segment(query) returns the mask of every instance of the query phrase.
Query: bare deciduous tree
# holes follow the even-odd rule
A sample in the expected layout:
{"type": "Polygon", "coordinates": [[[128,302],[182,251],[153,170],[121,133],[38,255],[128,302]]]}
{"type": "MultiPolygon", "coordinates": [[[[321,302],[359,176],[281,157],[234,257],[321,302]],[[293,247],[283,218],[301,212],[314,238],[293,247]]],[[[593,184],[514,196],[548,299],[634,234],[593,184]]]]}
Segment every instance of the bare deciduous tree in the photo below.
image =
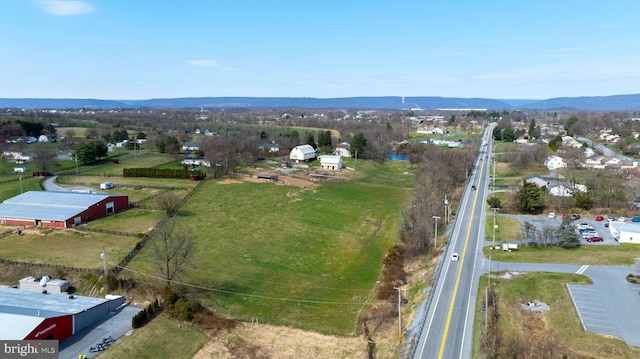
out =
{"type": "Polygon", "coordinates": [[[178,210],[180,205],[181,199],[175,192],[168,191],[158,195],[156,198],[156,202],[159,208],[164,211],[167,215],[172,216],[176,214],[178,210]]]}
{"type": "Polygon", "coordinates": [[[152,240],[155,256],[159,263],[159,268],[165,279],[167,286],[170,286],[172,281],[176,275],[185,271],[196,250],[195,243],[190,228],[179,226],[177,217],[169,217],[153,234],[152,240]]]}

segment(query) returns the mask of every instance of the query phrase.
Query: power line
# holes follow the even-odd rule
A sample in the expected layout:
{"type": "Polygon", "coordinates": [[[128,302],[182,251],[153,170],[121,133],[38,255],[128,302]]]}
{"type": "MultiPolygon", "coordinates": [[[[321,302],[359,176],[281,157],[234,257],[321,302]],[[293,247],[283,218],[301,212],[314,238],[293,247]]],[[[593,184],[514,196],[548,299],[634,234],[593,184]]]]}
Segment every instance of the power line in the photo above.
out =
{"type": "MultiPolygon", "coordinates": [[[[366,302],[336,302],[332,301],[310,300],[306,300],[289,298],[258,295],[212,288],[192,284],[171,280],[169,282],[188,287],[222,293],[242,296],[263,299],[276,300],[289,302],[293,302],[315,304],[351,305],[362,305],[366,302]]],[[[156,276],[144,273],[124,267],[116,265],[120,269],[128,271],[147,277],[163,281],[166,281],[166,278],[156,276]]]]}

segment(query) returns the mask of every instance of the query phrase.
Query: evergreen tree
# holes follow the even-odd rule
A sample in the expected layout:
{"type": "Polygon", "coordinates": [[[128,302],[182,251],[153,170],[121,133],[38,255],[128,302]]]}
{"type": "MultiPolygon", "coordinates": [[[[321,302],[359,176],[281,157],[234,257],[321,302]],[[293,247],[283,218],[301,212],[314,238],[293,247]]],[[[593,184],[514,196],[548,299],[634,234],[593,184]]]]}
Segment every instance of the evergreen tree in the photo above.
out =
{"type": "Polygon", "coordinates": [[[542,190],[539,186],[534,183],[528,183],[525,181],[523,181],[522,188],[516,194],[516,201],[515,205],[519,212],[523,213],[527,213],[531,214],[538,213],[542,210],[543,206],[542,197],[542,190]]]}
{"type": "Polygon", "coordinates": [[[359,133],[352,137],[351,141],[350,142],[350,149],[352,156],[362,158],[364,157],[367,142],[366,138],[362,132],[359,132],[359,133]]]}

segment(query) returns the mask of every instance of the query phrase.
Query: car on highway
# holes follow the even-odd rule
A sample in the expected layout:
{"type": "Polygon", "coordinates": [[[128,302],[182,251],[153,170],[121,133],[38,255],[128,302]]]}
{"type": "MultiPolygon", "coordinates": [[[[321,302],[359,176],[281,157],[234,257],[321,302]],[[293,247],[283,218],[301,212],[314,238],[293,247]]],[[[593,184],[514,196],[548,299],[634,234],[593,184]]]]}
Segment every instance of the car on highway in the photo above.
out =
{"type": "Polygon", "coordinates": [[[555,212],[551,212],[548,214],[548,218],[553,219],[557,218],[556,217],[556,216],[555,212]]]}
{"type": "Polygon", "coordinates": [[[603,221],[604,219],[605,218],[601,215],[597,215],[595,218],[596,221],[603,221]]]}
{"type": "Polygon", "coordinates": [[[595,236],[597,237],[592,237],[586,238],[586,241],[589,242],[603,242],[603,238],[601,237],[599,237],[595,236]]]}
{"type": "Polygon", "coordinates": [[[459,261],[459,254],[457,253],[453,253],[451,258],[451,262],[452,261],[456,262],[459,261]]]}
{"type": "Polygon", "coordinates": [[[474,185],[472,185],[471,188],[472,190],[476,190],[476,186],[474,185]]]}

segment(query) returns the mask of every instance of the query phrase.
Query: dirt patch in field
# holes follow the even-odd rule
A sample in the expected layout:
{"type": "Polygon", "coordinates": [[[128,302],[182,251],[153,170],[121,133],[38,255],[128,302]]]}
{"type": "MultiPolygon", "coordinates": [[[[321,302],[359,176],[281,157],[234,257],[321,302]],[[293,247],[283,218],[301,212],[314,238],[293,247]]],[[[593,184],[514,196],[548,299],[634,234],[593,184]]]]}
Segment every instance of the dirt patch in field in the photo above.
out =
{"type": "Polygon", "coordinates": [[[350,338],[325,335],[291,328],[274,326],[262,324],[245,323],[228,332],[208,333],[212,339],[195,355],[193,359],[228,358],[321,358],[367,358],[367,341],[361,337],[350,338]]]}
{"type": "Polygon", "coordinates": [[[241,183],[243,182],[235,179],[226,179],[216,182],[219,184],[236,184],[241,183]]]}

